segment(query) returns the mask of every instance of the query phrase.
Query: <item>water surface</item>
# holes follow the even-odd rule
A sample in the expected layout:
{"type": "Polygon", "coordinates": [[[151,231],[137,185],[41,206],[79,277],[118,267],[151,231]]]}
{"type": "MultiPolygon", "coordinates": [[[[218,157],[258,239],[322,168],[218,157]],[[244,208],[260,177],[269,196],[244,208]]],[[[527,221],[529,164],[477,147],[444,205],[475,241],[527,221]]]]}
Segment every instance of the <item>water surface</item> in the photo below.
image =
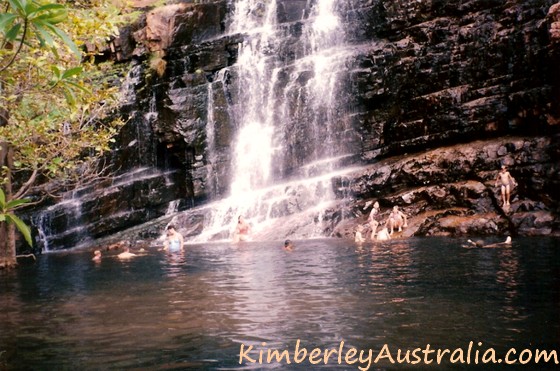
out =
{"type": "MultiPolygon", "coordinates": [[[[281,242],[253,242],[236,245],[225,243],[188,245],[185,256],[168,255],[155,249],[124,263],[107,252],[100,263],[91,262],[91,250],[42,255],[35,264],[22,264],[17,270],[0,273],[0,369],[17,370],[209,370],[230,369],[357,369],[365,364],[338,365],[334,355],[326,366],[323,362],[313,367],[306,361],[300,364],[238,362],[241,344],[254,346],[253,359],[258,359],[258,349],[275,348],[292,352],[297,340],[305,348],[337,349],[343,340],[345,350],[353,347],[378,353],[386,343],[392,350],[431,347],[467,349],[469,342],[482,343],[481,352],[491,347],[501,351],[509,349],[560,349],[560,252],[558,239],[516,239],[510,249],[466,249],[461,246],[462,240],[443,238],[412,239],[359,246],[350,241],[339,239],[297,240],[294,252],[283,251],[281,242]]],[[[370,370],[426,369],[426,365],[392,364],[386,360],[371,365],[370,370]]],[[[494,365],[485,369],[544,369],[548,366],[529,364],[521,367],[494,365]]],[[[484,369],[479,365],[457,366],[448,363],[432,369],[484,369]]]]}

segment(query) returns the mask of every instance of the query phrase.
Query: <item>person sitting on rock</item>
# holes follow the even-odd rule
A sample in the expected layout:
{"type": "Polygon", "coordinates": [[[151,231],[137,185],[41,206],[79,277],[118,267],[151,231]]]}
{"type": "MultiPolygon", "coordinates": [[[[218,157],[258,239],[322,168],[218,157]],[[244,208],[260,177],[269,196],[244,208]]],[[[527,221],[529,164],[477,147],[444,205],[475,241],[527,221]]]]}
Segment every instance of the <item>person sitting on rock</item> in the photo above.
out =
{"type": "Polygon", "coordinates": [[[387,223],[388,223],[389,233],[391,236],[394,232],[394,229],[398,229],[398,232],[401,232],[403,227],[407,227],[407,218],[405,214],[397,208],[399,207],[394,205],[393,209],[390,214],[387,223]]]}

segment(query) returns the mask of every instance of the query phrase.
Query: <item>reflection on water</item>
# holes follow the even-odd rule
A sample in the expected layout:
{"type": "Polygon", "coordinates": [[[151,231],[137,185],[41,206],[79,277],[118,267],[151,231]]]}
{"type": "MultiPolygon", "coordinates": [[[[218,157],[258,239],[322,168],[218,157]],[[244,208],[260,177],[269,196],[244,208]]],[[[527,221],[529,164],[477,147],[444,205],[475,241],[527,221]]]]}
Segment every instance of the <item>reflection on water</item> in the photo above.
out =
{"type": "MultiPolygon", "coordinates": [[[[557,239],[524,239],[515,241],[511,249],[463,249],[459,240],[434,238],[409,240],[357,246],[352,241],[331,239],[296,241],[294,252],[284,251],[281,242],[187,245],[185,256],[169,255],[154,250],[126,262],[107,255],[98,265],[91,261],[91,251],[42,255],[35,265],[22,265],[16,271],[0,273],[0,369],[19,370],[123,370],[286,369],[286,364],[238,364],[240,344],[259,346],[265,341],[269,348],[292,349],[299,338],[305,347],[337,348],[342,340],[346,346],[379,351],[385,343],[394,348],[411,349],[418,347],[465,348],[471,340],[498,349],[560,349],[560,255],[557,239]]],[[[370,370],[421,369],[425,367],[385,363],[371,366],[370,370]]],[[[325,369],[357,369],[358,365],[331,364],[314,367],[325,369]]],[[[308,362],[290,368],[310,369],[308,362]]]]}

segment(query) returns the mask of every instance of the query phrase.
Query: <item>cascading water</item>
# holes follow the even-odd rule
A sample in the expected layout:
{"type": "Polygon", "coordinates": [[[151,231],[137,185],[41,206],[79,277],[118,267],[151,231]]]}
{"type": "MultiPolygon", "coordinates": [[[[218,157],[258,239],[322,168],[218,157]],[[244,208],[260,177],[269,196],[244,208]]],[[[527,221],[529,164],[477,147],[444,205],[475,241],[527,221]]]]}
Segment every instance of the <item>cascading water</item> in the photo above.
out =
{"type": "Polygon", "coordinates": [[[38,232],[38,236],[42,245],[42,250],[46,252],[50,250],[52,244],[57,245],[59,241],[64,240],[71,245],[78,245],[89,239],[87,231],[82,224],[82,199],[78,196],[76,192],[68,192],[64,200],[45,209],[34,218],[33,223],[36,227],[38,232]]]}
{"type": "Polygon", "coordinates": [[[149,112],[140,112],[138,98],[134,92],[142,82],[142,68],[134,66],[123,83],[122,98],[132,120],[121,130],[120,146],[113,154],[117,160],[112,164],[117,173],[110,177],[103,178],[62,194],[62,201],[41,210],[33,216],[33,224],[38,230],[38,243],[44,252],[83,245],[95,239],[159,217],[176,213],[181,206],[185,192],[180,184],[184,183],[184,173],[173,167],[168,167],[166,163],[158,164],[156,143],[152,138],[151,124],[158,118],[156,89],[147,99],[149,112]]]}
{"type": "MultiPolygon", "coordinates": [[[[235,2],[229,25],[229,34],[244,34],[244,40],[239,46],[237,63],[230,68],[233,82],[229,96],[235,97],[228,111],[236,131],[231,162],[232,171],[229,197],[206,207],[210,210],[202,232],[194,241],[228,238],[239,215],[244,215],[253,226],[253,232],[258,237],[281,238],[285,236],[270,234],[270,228],[278,229],[277,220],[299,213],[299,218],[310,220],[313,227],[298,230],[300,237],[317,237],[323,235],[322,213],[335,198],[332,183],[333,176],[337,175],[337,164],[349,153],[342,138],[349,129],[343,117],[344,109],[341,76],[348,54],[345,48],[345,31],[337,13],[337,5],[344,1],[320,0],[308,3],[307,11],[302,16],[299,40],[289,61],[281,58],[277,50],[285,46],[285,40],[290,37],[288,27],[277,22],[277,1],[240,0],[235,2]]],[[[207,131],[207,157],[212,158],[213,131],[207,131]]],[[[293,235],[287,227],[282,234],[293,235]]],[[[210,88],[208,101],[213,102],[210,88]]]]}

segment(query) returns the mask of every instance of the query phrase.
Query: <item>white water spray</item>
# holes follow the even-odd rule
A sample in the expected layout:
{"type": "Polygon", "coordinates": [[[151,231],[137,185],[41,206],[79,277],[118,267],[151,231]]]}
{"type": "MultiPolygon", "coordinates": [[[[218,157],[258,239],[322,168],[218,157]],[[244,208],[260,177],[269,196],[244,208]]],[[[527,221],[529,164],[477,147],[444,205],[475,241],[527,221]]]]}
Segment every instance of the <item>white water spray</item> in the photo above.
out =
{"type": "MultiPolygon", "coordinates": [[[[339,121],[341,103],[336,99],[339,92],[339,72],[348,56],[344,49],[345,33],[338,15],[335,0],[318,0],[309,6],[309,17],[302,20],[301,55],[288,64],[280,58],[277,51],[286,36],[285,31],[277,22],[277,1],[241,0],[235,2],[228,32],[246,35],[239,47],[238,61],[231,69],[235,71],[236,101],[230,109],[230,116],[237,128],[232,155],[232,177],[229,197],[211,205],[212,211],[206,221],[203,233],[197,237],[196,242],[227,236],[234,227],[238,215],[244,215],[253,226],[255,234],[266,235],[266,228],[272,228],[273,220],[300,213],[320,224],[323,218],[322,212],[335,198],[331,182],[336,163],[341,156],[340,138],[335,135],[344,124],[339,121]],[[272,170],[281,166],[289,147],[306,147],[307,158],[298,158],[300,169],[293,169],[305,178],[298,181],[279,181],[282,174],[275,174],[272,170]],[[307,134],[306,138],[292,138],[294,125],[305,125],[307,134]],[[301,82],[304,76],[308,76],[306,84],[301,82]],[[284,80],[279,80],[282,73],[284,80]]],[[[318,224],[316,230],[306,232],[306,237],[320,237],[322,228],[318,224]]]]}

